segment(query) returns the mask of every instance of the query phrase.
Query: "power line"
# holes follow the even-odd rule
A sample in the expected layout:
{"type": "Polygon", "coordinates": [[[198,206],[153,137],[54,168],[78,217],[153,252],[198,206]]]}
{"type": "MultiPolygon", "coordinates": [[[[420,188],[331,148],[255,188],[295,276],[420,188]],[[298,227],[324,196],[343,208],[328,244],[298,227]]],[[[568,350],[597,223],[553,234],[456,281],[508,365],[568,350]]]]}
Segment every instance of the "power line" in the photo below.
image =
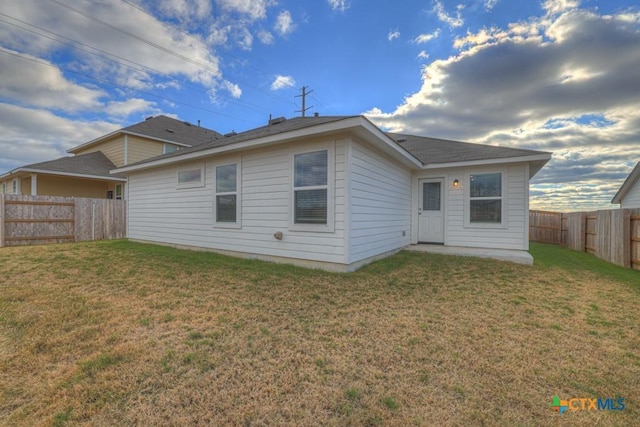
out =
{"type": "Polygon", "coordinates": [[[320,104],[320,106],[324,108],[326,110],[333,115],[337,115],[337,113],[317,96],[317,93],[316,96],[311,96],[311,98],[315,101],[320,104]]]}
{"type": "MultiPolygon", "coordinates": [[[[198,35],[192,34],[175,25],[170,22],[162,21],[163,24],[171,27],[178,31],[184,35],[205,45],[209,45],[203,38],[198,35]]],[[[282,97],[275,94],[270,93],[259,88],[249,84],[245,81],[239,79],[235,79],[240,83],[274,99],[278,99],[284,102],[288,103],[291,102],[282,97]]],[[[120,0],[123,2],[147,15],[156,20],[158,19],[156,16],[149,12],[141,6],[134,3],[128,0],[120,0]]],[[[250,67],[259,72],[263,72],[265,70],[254,66],[250,64],[246,64],[250,67]]],[[[237,58],[239,57],[227,53],[227,55],[237,58]]]]}
{"type": "Polygon", "coordinates": [[[206,64],[199,62],[158,44],[135,34],[120,28],[100,19],[87,14],[75,8],[65,4],[57,0],[49,0],[49,1],[75,13],[100,23],[108,27],[131,37],[148,45],[199,67],[216,75],[220,72],[206,64]]]}
{"type": "MultiPolygon", "coordinates": [[[[201,68],[214,74],[215,77],[220,77],[220,71],[216,69],[212,68],[208,65],[192,59],[163,46],[116,26],[98,18],[92,16],[80,10],[56,0],[49,0],[49,1],[75,13],[106,26],[114,30],[129,36],[139,41],[164,52],[201,68]]],[[[260,89],[243,82],[247,87],[251,87],[255,90],[264,94],[272,98],[287,102],[284,98],[271,94],[260,89]]],[[[145,11],[145,13],[151,16],[155,19],[157,18],[145,11]]]]}
{"type": "MultiPolygon", "coordinates": [[[[174,76],[156,69],[122,57],[104,50],[64,36],[6,14],[0,12],[0,15],[30,27],[40,30],[41,32],[18,25],[5,19],[0,18],[0,21],[19,29],[54,41],[58,43],[63,44],[109,61],[111,61],[141,73],[142,74],[145,70],[157,74],[162,75],[174,81],[174,76]],[[139,68],[129,65],[134,64],[141,68],[139,68]],[[43,34],[42,32],[48,33],[52,35],[43,34]],[[68,41],[63,41],[56,38],[59,38],[68,41]],[[121,60],[114,59],[112,58],[117,58],[121,60]],[[100,52],[101,54],[95,52],[100,52]]],[[[229,99],[228,101],[264,114],[266,110],[265,108],[255,104],[237,99],[229,99]]],[[[191,90],[201,95],[209,96],[208,94],[191,84],[187,82],[186,88],[191,90]]]]}
{"type": "MultiPolygon", "coordinates": [[[[200,110],[235,120],[243,121],[249,123],[253,123],[251,121],[202,107],[190,104],[170,98],[136,89],[132,89],[125,86],[79,72],[67,69],[65,69],[65,72],[72,73],[110,86],[132,91],[149,96],[165,100],[173,103],[200,110]]],[[[50,63],[34,58],[27,57],[23,55],[0,48],[0,53],[2,53],[43,65],[58,69],[59,67],[50,63]]]]}

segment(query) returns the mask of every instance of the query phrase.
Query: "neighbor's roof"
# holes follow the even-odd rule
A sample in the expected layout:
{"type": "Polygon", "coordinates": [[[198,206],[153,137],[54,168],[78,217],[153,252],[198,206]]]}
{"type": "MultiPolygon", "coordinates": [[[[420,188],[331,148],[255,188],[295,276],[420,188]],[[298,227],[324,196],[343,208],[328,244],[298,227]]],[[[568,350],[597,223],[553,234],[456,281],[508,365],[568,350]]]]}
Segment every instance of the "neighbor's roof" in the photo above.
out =
{"type": "Polygon", "coordinates": [[[223,135],[213,130],[198,126],[185,121],[182,121],[165,116],[159,115],[160,116],[150,117],[143,121],[118,130],[68,150],[68,152],[73,153],[91,146],[117,135],[122,134],[128,134],[138,136],[142,136],[164,142],[168,142],[187,147],[191,147],[208,143],[216,139],[223,138],[223,135]]]}
{"type": "Polygon", "coordinates": [[[209,142],[205,144],[198,145],[191,148],[186,148],[175,151],[166,155],[157,156],[153,158],[144,160],[138,163],[145,163],[161,157],[175,157],[194,152],[235,144],[242,142],[302,129],[318,125],[344,120],[359,116],[315,116],[313,117],[298,117],[290,119],[279,118],[273,119],[271,124],[260,127],[239,133],[231,133],[218,139],[209,142]]]}
{"type": "Polygon", "coordinates": [[[640,179],[640,162],[638,162],[634,168],[627,177],[613,198],[611,202],[613,204],[621,204],[622,200],[631,189],[636,182],[640,179]]]}
{"type": "MultiPolygon", "coordinates": [[[[200,153],[238,144],[261,139],[271,139],[281,134],[293,135],[298,131],[317,126],[327,129],[327,125],[336,130],[345,130],[353,126],[367,127],[385,141],[387,145],[402,153],[417,165],[436,167],[450,163],[457,164],[495,160],[508,160],[518,158],[529,161],[534,155],[537,162],[532,171],[534,175],[550,158],[550,153],[538,151],[485,145],[394,133],[386,133],[382,131],[363,116],[314,116],[312,117],[298,117],[290,119],[274,119],[268,125],[235,134],[229,134],[204,144],[182,149],[171,153],[147,159],[124,167],[124,169],[138,169],[142,164],[153,163],[147,167],[154,167],[173,158],[179,158],[192,159],[205,153],[200,153]]],[[[311,128],[308,133],[312,134],[311,128]]]]}
{"type": "Polygon", "coordinates": [[[100,151],[81,155],[69,157],[64,157],[53,160],[26,165],[15,169],[3,175],[3,177],[22,172],[29,173],[41,173],[68,176],[75,176],[89,178],[96,178],[112,180],[119,180],[125,178],[119,175],[110,174],[110,170],[114,169],[115,165],[100,151]]]}

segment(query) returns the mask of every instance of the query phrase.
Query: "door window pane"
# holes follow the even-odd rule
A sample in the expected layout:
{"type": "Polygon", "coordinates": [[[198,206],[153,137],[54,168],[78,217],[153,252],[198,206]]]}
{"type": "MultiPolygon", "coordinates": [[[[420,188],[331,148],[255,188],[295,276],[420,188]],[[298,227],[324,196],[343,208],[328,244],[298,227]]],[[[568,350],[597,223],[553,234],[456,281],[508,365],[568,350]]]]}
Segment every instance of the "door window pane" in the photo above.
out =
{"type": "Polygon", "coordinates": [[[423,210],[440,211],[441,195],[441,183],[436,182],[434,183],[423,183],[423,210]]]}

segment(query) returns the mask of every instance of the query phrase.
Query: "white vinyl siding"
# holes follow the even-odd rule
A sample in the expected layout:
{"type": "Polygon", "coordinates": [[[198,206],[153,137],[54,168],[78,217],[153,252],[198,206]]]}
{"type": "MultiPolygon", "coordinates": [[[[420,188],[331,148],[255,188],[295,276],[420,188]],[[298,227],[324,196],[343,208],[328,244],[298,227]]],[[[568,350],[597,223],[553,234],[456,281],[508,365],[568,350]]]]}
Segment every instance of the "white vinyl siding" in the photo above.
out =
{"type": "Polygon", "coordinates": [[[404,247],[410,244],[411,214],[411,172],[406,168],[366,145],[355,141],[351,143],[350,186],[350,233],[349,237],[350,255],[349,262],[354,262],[404,247]]]}
{"type": "Polygon", "coordinates": [[[620,208],[640,208],[640,179],[634,183],[632,187],[621,201],[620,208]]]}
{"type": "MultiPolygon", "coordinates": [[[[444,186],[446,199],[445,224],[445,245],[453,246],[524,250],[528,249],[527,231],[529,186],[528,177],[528,169],[526,163],[517,165],[487,168],[477,167],[447,169],[444,173],[448,176],[444,186]],[[502,209],[503,223],[489,228],[486,224],[470,224],[466,221],[468,205],[468,179],[464,178],[472,174],[492,173],[500,171],[503,175],[502,195],[504,204],[502,209]],[[459,179],[460,184],[457,188],[452,185],[453,179],[459,179]]],[[[418,173],[419,178],[427,178],[431,176],[443,176],[443,171],[418,173]]]]}
{"type": "MultiPolygon", "coordinates": [[[[175,184],[178,167],[166,167],[132,174],[129,178],[129,237],[135,239],[268,256],[292,258],[334,263],[343,263],[345,256],[344,239],[344,143],[336,143],[333,157],[329,161],[334,163],[334,232],[324,233],[290,230],[290,201],[292,173],[290,166],[292,148],[286,145],[245,152],[243,156],[212,158],[207,161],[205,167],[205,185],[201,188],[177,189],[175,184]],[[240,157],[241,165],[238,169],[241,183],[240,194],[242,228],[216,228],[213,223],[215,190],[215,166],[229,164],[240,157]],[[273,237],[275,232],[283,232],[283,240],[278,240],[273,237]]],[[[199,163],[181,165],[180,170],[194,169],[199,163]]],[[[327,145],[334,145],[333,141],[327,141],[327,145]]],[[[303,141],[296,148],[304,147],[303,141]]]]}

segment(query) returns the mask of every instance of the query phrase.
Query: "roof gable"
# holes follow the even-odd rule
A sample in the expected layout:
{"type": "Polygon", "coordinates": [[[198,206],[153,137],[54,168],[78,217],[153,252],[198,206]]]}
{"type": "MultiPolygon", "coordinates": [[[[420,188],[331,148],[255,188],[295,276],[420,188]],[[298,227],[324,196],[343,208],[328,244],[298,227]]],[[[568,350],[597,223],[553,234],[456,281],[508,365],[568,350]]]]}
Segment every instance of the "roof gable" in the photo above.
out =
{"type": "Polygon", "coordinates": [[[174,143],[182,146],[191,147],[209,143],[216,139],[223,138],[223,135],[213,130],[194,125],[188,122],[175,119],[166,116],[160,115],[154,117],[150,117],[143,121],[118,130],[67,150],[70,153],[74,153],[92,146],[118,135],[123,134],[128,134],[145,137],[164,142],[174,143]]]}
{"type": "Polygon", "coordinates": [[[633,169],[629,174],[611,201],[612,204],[620,204],[624,198],[627,194],[633,187],[640,178],[640,162],[638,162],[633,169]]]}

